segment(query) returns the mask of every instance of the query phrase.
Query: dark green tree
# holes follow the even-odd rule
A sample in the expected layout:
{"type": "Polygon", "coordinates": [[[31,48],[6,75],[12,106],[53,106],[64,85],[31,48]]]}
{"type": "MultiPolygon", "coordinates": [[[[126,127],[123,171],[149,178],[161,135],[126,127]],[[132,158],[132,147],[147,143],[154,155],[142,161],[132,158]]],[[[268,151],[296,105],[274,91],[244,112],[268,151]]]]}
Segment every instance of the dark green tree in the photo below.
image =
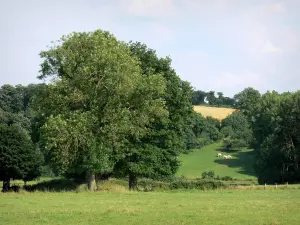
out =
{"type": "Polygon", "coordinates": [[[3,181],[3,192],[9,191],[10,187],[10,179],[21,179],[25,181],[33,180],[40,175],[40,171],[41,165],[43,158],[33,144],[28,134],[21,127],[17,125],[13,125],[9,126],[5,124],[0,124],[0,180],[3,181]]]}
{"type": "Polygon", "coordinates": [[[217,106],[218,101],[216,100],[218,100],[216,96],[215,95],[215,91],[209,91],[211,92],[207,92],[206,99],[208,101],[209,105],[215,106],[216,104],[217,106]]]}
{"type": "Polygon", "coordinates": [[[256,90],[250,87],[248,87],[241,92],[235,95],[234,98],[236,106],[237,110],[238,109],[246,115],[246,116],[251,117],[254,113],[259,104],[261,96],[259,92],[259,91],[256,90]]]}
{"type": "Polygon", "coordinates": [[[253,140],[253,136],[251,128],[247,118],[243,113],[239,112],[233,112],[233,113],[222,120],[222,133],[226,132],[228,133],[224,135],[230,140],[224,144],[227,146],[229,146],[233,148],[248,147],[249,147],[253,140]]]}
{"type": "Polygon", "coordinates": [[[287,93],[279,94],[276,92],[268,92],[261,97],[260,108],[256,114],[254,126],[254,131],[257,142],[255,149],[257,157],[255,168],[260,183],[273,182],[300,182],[300,143],[300,129],[298,125],[300,121],[300,91],[293,93],[287,93]]]}
{"type": "MultiPolygon", "coordinates": [[[[160,74],[166,79],[166,89],[165,93],[162,97],[166,103],[166,108],[168,112],[168,118],[165,120],[155,121],[150,125],[151,133],[147,137],[142,139],[140,146],[146,151],[152,151],[159,163],[154,163],[152,172],[148,174],[144,173],[143,176],[158,178],[161,177],[166,177],[174,175],[179,166],[179,162],[177,160],[177,156],[186,149],[188,141],[192,132],[192,128],[189,123],[190,118],[193,113],[193,109],[191,101],[191,97],[192,89],[188,82],[182,81],[171,66],[171,60],[169,57],[163,58],[158,57],[153,49],[148,48],[146,45],[138,42],[134,43],[130,41],[129,46],[133,55],[139,59],[143,73],[150,77],[154,74],[160,74]]],[[[148,156],[143,161],[151,160],[148,156]]],[[[145,153],[144,157],[150,153],[145,153]]],[[[151,171],[151,166],[147,168],[151,171]]],[[[133,166],[129,167],[126,168],[133,168],[133,166]]],[[[142,157],[140,154],[138,157],[142,157]]]]}
{"type": "Polygon", "coordinates": [[[192,104],[195,105],[204,105],[205,103],[206,92],[200,90],[196,90],[192,92],[192,104]]]}

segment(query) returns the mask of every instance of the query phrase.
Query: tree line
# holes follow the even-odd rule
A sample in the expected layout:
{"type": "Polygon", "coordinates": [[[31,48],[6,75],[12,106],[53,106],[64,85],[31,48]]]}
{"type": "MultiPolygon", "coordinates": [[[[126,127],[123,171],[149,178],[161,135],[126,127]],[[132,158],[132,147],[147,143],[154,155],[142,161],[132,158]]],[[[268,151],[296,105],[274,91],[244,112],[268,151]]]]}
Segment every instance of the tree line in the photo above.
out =
{"type": "Polygon", "coordinates": [[[192,93],[192,104],[195,105],[205,105],[221,107],[226,107],[235,108],[235,100],[234,98],[226,97],[222,92],[218,92],[212,91],[207,92],[199,90],[193,90],[192,93]],[[216,95],[217,93],[217,97],[216,95]]]}
{"type": "Polygon", "coordinates": [[[188,82],[181,80],[172,67],[170,57],[159,58],[154,50],[139,42],[124,43],[108,32],[98,30],[93,32],[72,33],[63,37],[46,50],[40,53],[42,60],[39,79],[50,79],[49,83],[34,84],[26,86],[3,85],[0,90],[0,128],[1,136],[0,147],[0,173],[4,191],[10,190],[10,179],[32,180],[39,176],[52,174],[74,179],[79,182],[86,182],[90,190],[94,190],[97,178],[112,176],[128,178],[129,189],[136,189],[138,178],[143,177],[155,179],[164,179],[174,176],[179,166],[178,155],[217,140],[219,136],[218,127],[220,122],[211,118],[205,118],[194,112],[191,99],[192,87],[188,82]]]}
{"type": "Polygon", "coordinates": [[[63,176],[79,182],[86,182],[90,190],[95,190],[97,180],[112,176],[128,179],[128,187],[136,190],[139,178],[149,178],[159,180],[173,177],[180,165],[177,157],[182,153],[188,153],[205,145],[222,140],[225,149],[234,151],[244,147],[254,148],[256,159],[254,166],[259,182],[296,182],[300,180],[299,175],[299,107],[300,101],[299,92],[287,93],[268,92],[262,95],[256,89],[248,88],[237,94],[230,101],[235,103],[226,103],[226,98],[220,92],[216,98],[214,92],[204,93],[211,105],[234,105],[238,110],[222,121],[209,117],[205,117],[193,111],[193,103],[201,97],[194,98],[202,91],[195,91],[187,81],[181,80],[172,67],[170,57],[159,58],[154,50],[139,42],[122,42],[107,31],[98,30],[93,32],[72,33],[63,37],[46,50],[40,53],[42,60],[39,79],[49,79],[48,83],[33,84],[26,86],[3,85],[0,90],[0,178],[3,182],[3,191],[10,190],[10,179],[20,179],[26,182],[41,176],[63,176]]]}

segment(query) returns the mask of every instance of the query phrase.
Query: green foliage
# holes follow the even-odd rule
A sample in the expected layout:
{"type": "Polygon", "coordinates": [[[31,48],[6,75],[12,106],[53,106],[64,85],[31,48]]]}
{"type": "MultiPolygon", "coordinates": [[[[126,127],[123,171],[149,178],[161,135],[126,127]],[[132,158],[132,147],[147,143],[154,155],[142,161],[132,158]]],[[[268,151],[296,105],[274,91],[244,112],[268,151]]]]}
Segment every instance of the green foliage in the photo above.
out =
{"type": "Polygon", "coordinates": [[[186,145],[187,147],[185,152],[183,153],[188,153],[192,151],[192,149],[199,149],[206,145],[210,144],[218,140],[222,137],[222,135],[219,130],[220,125],[220,121],[211,117],[204,118],[201,114],[194,112],[191,116],[188,121],[189,126],[186,133],[186,145]]]}
{"type": "MultiPolygon", "coordinates": [[[[184,151],[189,144],[194,138],[192,127],[189,123],[192,115],[191,93],[192,89],[188,82],[182,81],[171,66],[171,60],[169,57],[163,58],[158,57],[153,49],[148,48],[146,45],[138,42],[135,43],[131,42],[128,45],[131,51],[132,55],[138,58],[143,73],[150,77],[154,74],[161,74],[166,81],[166,86],[165,93],[161,96],[165,101],[165,105],[168,112],[168,118],[161,120],[154,120],[149,126],[150,130],[146,136],[140,140],[134,142],[130,149],[136,148],[134,154],[127,157],[124,163],[120,162],[116,168],[117,170],[128,171],[129,175],[133,178],[137,176],[156,178],[167,177],[174,175],[179,167],[179,163],[177,159],[178,154],[184,151]]],[[[158,84],[152,84],[155,86],[158,84]]]]}
{"type": "Polygon", "coordinates": [[[251,123],[251,127],[254,135],[255,145],[254,144],[256,155],[255,170],[260,183],[273,183],[296,182],[300,182],[299,169],[300,165],[299,161],[300,151],[299,140],[300,130],[297,125],[300,121],[299,117],[300,113],[299,109],[300,105],[300,92],[278,94],[276,91],[268,92],[261,96],[260,96],[258,92],[252,89],[248,89],[238,95],[240,99],[240,107],[242,111],[248,118],[251,123]]]}
{"type": "Polygon", "coordinates": [[[192,92],[192,104],[195,105],[201,105],[205,104],[206,92],[200,90],[196,90],[192,92]]]}
{"type": "Polygon", "coordinates": [[[207,172],[205,170],[202,174],[202,179],[211,179],[215,178],[215,174],[213,170],[211,170],[207,172]]]}
{"type": "Polygon", "coordinates": [[[22,179],[25,181],[32,180],[40,175],[40,168],[42,161],[43,157],[35,147],[31,141],[29,136],[23,129],[16,125],[9,126],[4,124],[0,124],[0,178],[4,183],[3,187],[3,191],[9,190],[10,186],[10,179],[22,179]]]}
{"type": "Polygon", "coordinates": [[[230,115],[224,119],[222,121],[222,127],[221,132],[224,136],[226,138],[224,141],[224,145],[225,149],[229,150],[242,148],[245,147],[249,147],[250,145],[253,141],[253,134],[250,125],[247,118],[243,113],[239,112],[235,112],[230,115]]]}
{"type": "Polygon", "coordinates": [[[234,132],[231,126],[227,126],[223,127],[223,125],[220,131],[224,138],[229,138],[233,136],[234,134],[234,132]]]}
{"type": "MultiPolygon", "coordinates": [[[[104,31],[98,30],[94,32],[73,33],[63,37],[52,47],[47,51],[41,52],[41,56],[44,60],[41,66],[41,78],[52,76],[53,80],[40,101],[40,111],[47,114],[50,110],[51,114],[43,127],[43,141],[52,161],[63,173],[68,172],[75,174],[85,171],[91,183],[92,174],[110,172],[115,168],[115,164],[122,165],[123,170],[126,174],[145,175],[153,174],[154,168],[150,166],[152,162],[156,160],[157,156],[146,157],[145,153],[161,154],[142,140],[153,135],[152,128],[153,123],[164,123],[169,113],[165,108],[165,102],[162,98],[165,92],[166,86],[164,78],[160,74],[150,71],[147,75],[141,68],[137,58],[133,56],[126,44],[117,40],[114,36],[104,31]],[[151,159],[147,168],[144,163],[151,159]]],[[[166,60],[162,62],[166,64],[170,61],[166,60]]]]}
{"type": "Polygon", "coordinates": [[[138,190],[143,191],[155,191],[176,190],[191,189],[204,190],[209,190],[221,188],[226,186],[223,182],[215,180],[210,179],[194,180],[188,180],[180,178],[179,178],[168,181],[159,181],[148,179],[144,179],[140,180],[138,186],[138,190]]]}
{"type": "Polygon", "coordinates": [[[225,97],[223,93],[221,92],[217,92],[217,98],[215,95],[215,91],[206,92],[199,90],[194,90],[192,93],[192,104],[195,105],[204,105],[208,104],[204,101],[206,100],[210,106],[225,107],[234,107],[235,105],[235,101],[234,99],[229,97],[225,97]]]}
{"type": "Polygon", "coordinates": [[[238,109],[247,116],[250,117],[254,114],[253,113],[258,105],[261,97],[260,93],[256,90],[250,87],[243,90],[243,91],[235,95],[234,97],[236,104],[236,108],[238,109]]]}

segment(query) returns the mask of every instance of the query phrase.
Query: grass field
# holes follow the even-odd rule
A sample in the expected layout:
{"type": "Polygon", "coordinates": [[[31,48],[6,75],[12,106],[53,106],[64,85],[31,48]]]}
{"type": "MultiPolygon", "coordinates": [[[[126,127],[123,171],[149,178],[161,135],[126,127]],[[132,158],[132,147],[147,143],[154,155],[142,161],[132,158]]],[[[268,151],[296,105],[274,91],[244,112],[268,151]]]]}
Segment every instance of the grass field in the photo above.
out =
{"type": "Polygon", "coordinates": [[[245,149],[239,152],[227,153],[233,156],[233,159],[225,159],[217,157],[217,152],[221,152],[221,143],[215,143],[204,147],[189,154],[183,154],[180,156],[181,166],[177,172],[177,176],[181,176],[183,175],[188,178],[200,178],[202,173],[202,172],[212,170],[216,173],[214,174],[222,177],[227,176],[237,179],[242,180],[251,179],[256,180],[256,176],[255,178],[252,165],[253,163],[253,154],[251,150],[245,149]]]}
{"type": "Polygon", "coordinates": [[[210,116],[217,119],[221,120],[225,118],[229,115],[235,111],[235,109],[229,108],[220,108],[216,107],[198,106],[194,106],[194,111],[195,111],[202,114],[205,117],[210,116]]]}
{"type": "Polygon", "coordinates": [[[300,218],[299,210],[300,190],[263,190],[259,191],[247,190],[222,190],[220,191],[211,191],[203,192],[199,191],[183,192],[164,192],[142,193],[134,192],[118,193],[106,192],[90,193],[86,192],[80,193],[74,193],[70,192],[62,193],[44,193],[0,194],[0,218],[1,224],[9,225],[14,224],[32,225],[77,224],[164,224],[245,224],[271,224],[299,224],[300,218]]]}

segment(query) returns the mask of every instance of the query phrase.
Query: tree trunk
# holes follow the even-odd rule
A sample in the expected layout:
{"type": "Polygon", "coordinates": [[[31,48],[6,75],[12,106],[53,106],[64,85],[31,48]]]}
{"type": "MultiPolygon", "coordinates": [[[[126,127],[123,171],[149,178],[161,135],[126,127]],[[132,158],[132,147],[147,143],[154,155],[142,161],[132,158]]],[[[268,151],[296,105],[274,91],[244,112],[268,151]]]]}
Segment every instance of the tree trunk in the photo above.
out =
{"type": "Polygon", "coordinates": [[[89,177],[87,177],[88,181],[87,179],[88,183],[88,189],[89,191],[93,191],[96,190],[96,185],[95,176],[92,172],[88,172],[87,176],[89,177]]]}
{"type": "Polygon", "coordinates": [[[135,174],[131,173],[129,175],[129,190],[136,190],[137,188],[137,176],[135,174]]]}
{"type": "Polygon", "coordinates": [[[5,180],[3,181],[3,185],[2,192],[8,192],[10,189],[10,179],[5,180]]]}

